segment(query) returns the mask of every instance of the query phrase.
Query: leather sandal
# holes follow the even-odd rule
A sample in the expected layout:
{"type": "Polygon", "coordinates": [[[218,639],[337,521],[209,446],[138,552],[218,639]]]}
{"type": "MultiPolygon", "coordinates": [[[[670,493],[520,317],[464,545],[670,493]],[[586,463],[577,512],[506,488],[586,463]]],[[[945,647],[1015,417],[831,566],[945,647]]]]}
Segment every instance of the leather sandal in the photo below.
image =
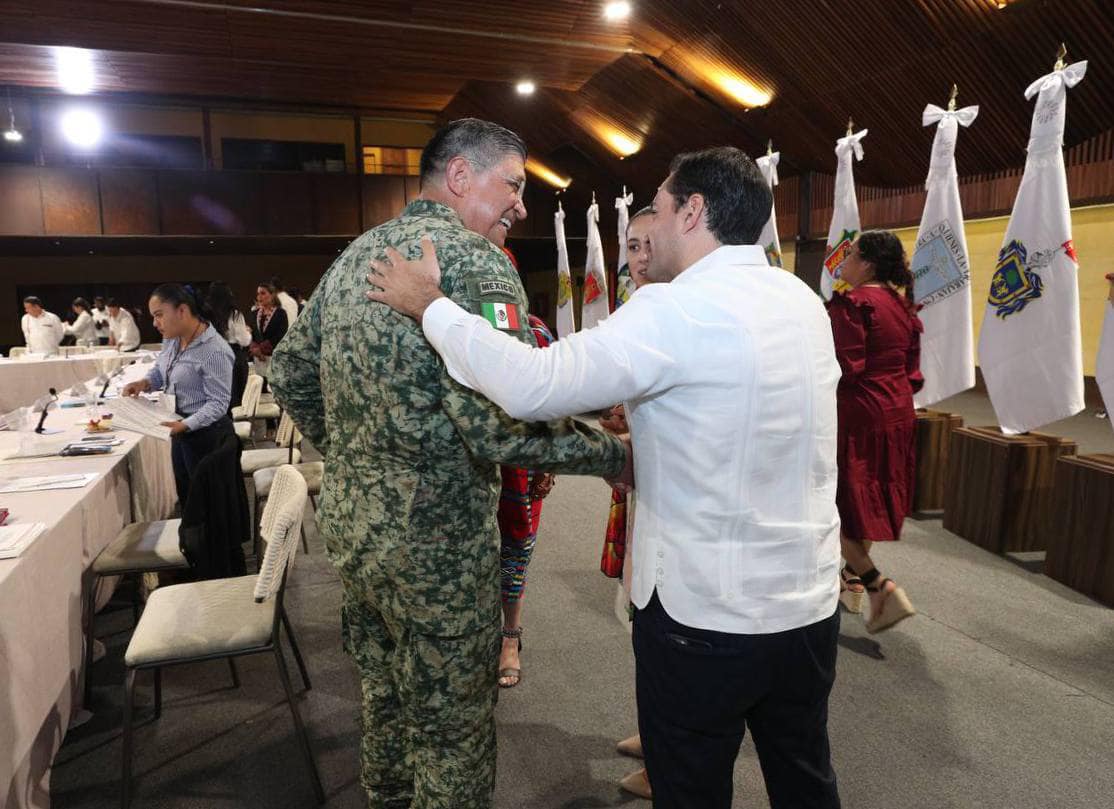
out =
{"type": "Polygon", "coordinates": [[[862,613],[865,596],[865,589],[862,579],[852,571],[848,565],[840,570],[840,588],[839,601],[849,613],[858,614],[862,613]]]}
{"type": "Polygon", "coordinates": [[[878,592],[882,594],[881,604],[876,614],[872,611],[872,615],[865,625],[868,633],[873,634],[883,631],[916,614],[915,610],[904,590],[895,584],[894,590],[886,591],[886,585],[893,580],[881,577],[877,569],[873,568],[860,576],[867,592],[878,592]]]}
{"type": "MultiPolygon", "coordinates": [[[[499,687],[505,689],[513,688],[520,684],[522,680],[522,668],[509,668],[500,669],[498,673],[499,687]],[[503,684],[502,679],[514,678],[514,682],[503,684]]],[[[516,629],[510,630],[504,628],[501,631],[502,638],[517,639],[518,643],[518,650],[521,654],[522,648],[522,639],[523,629],[521,626],[516,629]]]]}
{"type": "Polygon", "coordinates": [[[617,743],[616,749],[620,754],[634,758],[643,759],[644,757],[640,735],[637,734],[617,743]]]}
{"type": "Polygon", "coordinates": [[[652,791],[648,777],[647,770],[643,768],[624,777],[620,782],[620,787],[625,791],[637,796],[648,800],[652,800],[652,791]]]}

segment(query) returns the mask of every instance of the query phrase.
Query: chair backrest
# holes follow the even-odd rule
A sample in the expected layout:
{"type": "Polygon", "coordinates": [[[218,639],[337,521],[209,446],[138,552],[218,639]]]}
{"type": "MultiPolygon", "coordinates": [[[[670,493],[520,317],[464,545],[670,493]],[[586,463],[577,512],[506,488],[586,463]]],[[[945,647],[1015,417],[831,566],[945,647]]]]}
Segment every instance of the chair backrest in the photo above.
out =
{"type": "Polygon", "coordinates": [[[262,394],[263,378],[257,375],[248,377],[241,399],[240,404],[248,417],[254,417],[256,411],[262,394]]]}
{"type": "Polygon", "coordinates": [[[275,439],[277,448],[288,448],[290,457],[292,459],[294,447],[300,446],[303,437],[287,411],[283,411],[276,432],[275,439]]]}
{"type": "Polygon", "coordinates": [[[262,516],[260,533],[267,545],[254,590],[255,602],[265,601],[278,594],[285,581],[285,575],[292,564],[297,551],[307,495],[307,486],[304,478],[292,465],[283,465],[277,469],[262,516]]]}
{"type": "Polygon", "coordinates": [[[9,352],[9,358],[17,358],[26,355],[28,351],[27,347],[12,347],[9,352]]]}

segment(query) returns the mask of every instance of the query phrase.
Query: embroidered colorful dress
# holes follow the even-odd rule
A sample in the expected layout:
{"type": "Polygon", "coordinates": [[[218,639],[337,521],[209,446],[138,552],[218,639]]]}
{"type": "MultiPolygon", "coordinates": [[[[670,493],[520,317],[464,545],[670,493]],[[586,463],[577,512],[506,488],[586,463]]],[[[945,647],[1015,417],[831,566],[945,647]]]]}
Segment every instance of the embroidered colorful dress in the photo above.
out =
{"type": "MultiPolygon", "coordinates": [[[[501,539],[501,585],[503,602],[512,602],[521,599],[525,587],[527,569],[534,549],[543,501],[532,497],[536,479],[544,473],[505,466],[501,466],[502,488],[497,516],[501,539]]],[[[529,323],[539,347],[546,347],[554,340],[543,320],[529,314],[529,323]]]]}

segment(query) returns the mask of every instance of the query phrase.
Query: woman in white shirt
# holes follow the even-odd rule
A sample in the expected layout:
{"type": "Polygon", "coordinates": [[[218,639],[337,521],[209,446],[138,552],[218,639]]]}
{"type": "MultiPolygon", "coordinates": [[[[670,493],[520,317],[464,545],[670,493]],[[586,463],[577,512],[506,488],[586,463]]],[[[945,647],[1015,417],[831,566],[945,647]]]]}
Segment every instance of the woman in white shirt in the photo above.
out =
{"type": "Polygon", "coordinates": [[[207,295],[207,305],[213,316],[213,323],[232,349],[234,356],[232,387],[230,399],[232,407],[240,404],[248,376],[248,349],[252,342],[252,332],[236,303],[235,298],[228,284],[222,281],[215,281],[210,284],[207,295]]]}
{"type": "Polygon", "coordinates": [[[77,316],[72,324],[64,324],[64,334],[75,337],[75,344],[81,346],[93,346],[98,344],[96,330],[93,318],[90,312],[90,307],[86,299],[79,297],[72,302],[72,310],[77,316]]]}

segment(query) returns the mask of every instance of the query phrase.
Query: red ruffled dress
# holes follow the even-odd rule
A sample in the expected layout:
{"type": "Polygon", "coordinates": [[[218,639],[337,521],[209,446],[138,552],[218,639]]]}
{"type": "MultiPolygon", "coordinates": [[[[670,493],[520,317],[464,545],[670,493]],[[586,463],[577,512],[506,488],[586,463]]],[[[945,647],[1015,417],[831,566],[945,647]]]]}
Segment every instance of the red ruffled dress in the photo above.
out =
{"type": "Polygon", "coordinates": [[[889,287],[866,286],[834,296],[828,304],[837,357],[843,373],[837,389],[838,425],[838,482],[836,499],[844,536],[852,539],[878,541],[899,540],[904,519],[911,513],[915,478],[915,414],[913,396],[924,384],[920,369],[920,336],[924,328],[914,308],[889,287]]]}

